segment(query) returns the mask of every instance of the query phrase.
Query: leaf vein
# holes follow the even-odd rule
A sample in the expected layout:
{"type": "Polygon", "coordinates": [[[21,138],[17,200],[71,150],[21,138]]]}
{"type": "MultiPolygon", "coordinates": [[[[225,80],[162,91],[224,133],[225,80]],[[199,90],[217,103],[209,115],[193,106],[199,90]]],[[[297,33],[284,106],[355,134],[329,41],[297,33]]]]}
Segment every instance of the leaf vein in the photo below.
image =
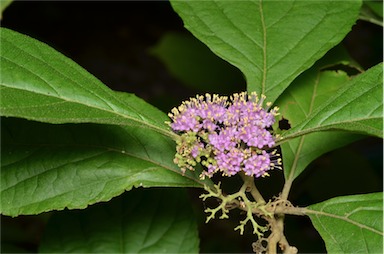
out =
{"type": "Polygon", "coordinates": [[[346,216],[340,216],[338,215],[325,212],[324,213],[324,208],[327,206],[322,206],[322,207],[319,212],[315,210],[306,209],[306,213],[313,214],[314,214],[317,216],[324,216],[333,218],[341,220],[352,224],[358,227],[363,228],[367,230],[371,231],[377,234],[384,235],[383,232],[381,232],[369,226],[367,226],[358,222],[345,217],[346,216]]]}

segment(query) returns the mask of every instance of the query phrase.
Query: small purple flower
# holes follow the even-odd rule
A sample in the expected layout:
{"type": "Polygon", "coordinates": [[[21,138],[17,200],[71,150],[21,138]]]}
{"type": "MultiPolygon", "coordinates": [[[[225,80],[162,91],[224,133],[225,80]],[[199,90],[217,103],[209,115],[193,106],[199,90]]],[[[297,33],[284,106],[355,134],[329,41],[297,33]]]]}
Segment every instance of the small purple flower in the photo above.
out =
{"type": "Polygon", "coordinates": [[[252,155],[249,159],[244,160],[244,170],[246,175],[254,176],[258,177],[263,176],[270,167],[270,157],[268,153],[267,152],[263,150],[260,154],[256,154],[252,155]]]}
{"type": "Polygon", "coordinates": [[[208,132],[214,132],[218,127],[216,123],[210,119],[204,119],[202,122],[201,127],[204,129],[208,130],[208,132]]]}
{"type": "Polygon", "coordinates": [[[256,147],[260,149],[261,149],[266,146],[271,147],[275,144],[275,141],[273,136],[268,130],[260,128],[261,127],[249,125],[248,126],[242,127],[239,133],[239,138],[245,143],[249,146],[256,147]]]}
{"type": "Polygon", "coordinates": [[[238,149],[232,149],[232,150],[226,153],[222,152],[220,153],[215,157],[217,161],[217,165],[220,170],[226,175],[230,176],[234,175],[240,171],[241,169],[241,163],[243,162],[244,156],[243,152],[238,149]]]}
{"type": "Polygon", "coordinates": [[[198,129],[199,124],[195,118],[187,115],[181,115],[177,117],[171,125],[172,129],[176,131],[198,131],[199,127],[198,129]]]}
{"type": "Polygon", "coordinates": [[[238,142],[237,141],[238,132],[237,132],[236,128],[231,127],[233,128],[226,128],[222,130],[221,130],[219,134],[215,133],[210,134],[208,138],[209,138],[210,144],[214,146],[218,151],[230,150],[234,148],[238,142]]]}
{"type": "Polygon", "coordinates": [[[226,108],[222,105],[214,104],[208,104],[207,102],[203,102],[203,104],[198,114],[201,118],[206,119],[210,119],[214,120],[218,122],[223,122],[223,116],[224,116],[226,112],[226,108]]]}

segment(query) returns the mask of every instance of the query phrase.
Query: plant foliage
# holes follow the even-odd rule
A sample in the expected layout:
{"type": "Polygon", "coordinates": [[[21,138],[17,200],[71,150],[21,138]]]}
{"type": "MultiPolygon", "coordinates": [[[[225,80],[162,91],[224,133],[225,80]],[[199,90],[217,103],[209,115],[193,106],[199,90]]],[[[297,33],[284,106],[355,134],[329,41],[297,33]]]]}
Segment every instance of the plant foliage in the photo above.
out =
{"type": "MultiPolygon", "coordinates": [[[[364,71],[348,54],[340,44],[359,17],[380,25],[376,4],[367,3],[362,7],[362,1],[266,1],[260,0],[238,1],[171,1],[171,4],[190,32],[206,46],[185,36],[170,33],[151,52],[164,60],[173,74],[189,86],[204,91],[230,92],[229,84],[242,80],[238,70],[244,75],[248,92],[262,94],[274,105],[280,107],[280,120],[287,120],[291,128],[281,131],[275,123],[273,130],[283,138],[277,141],[283,158],[285,183],[280,195],[274,200],[265,200],[257,190],[253,178],[242,175],[244,183],[238,193],[226,195],[211,179],[200,180],[201,168],[185,172],[173,162],[177,144],[183,146],[179,133],[173,132],[166,123],[169,119],[166,114],[133,94],[113,91],[79,65],[49,46],[37,40],[6,28],[0,28],[1,60],[0,76],[1,152],[1,170],[0,213],[7,216],[34,215],[55,210],[74,209],[86,209],[81,211],[56,211],[50,219],[40,248],[40,252],[114,252],[199,253],[199,243],[195,216],[191,209],[186,192],[155,187],[185,187],[205,188],[210,193],[201,196],[224,201],[216,208],[206,208],[213,218],[218,211],[222,212],[221,218],[227,218],[230,208],[236,207],[246,212],[246,217],[237,228],[243,233],[247,222],[251,222],[261,242],[265,230],[271,230],[267,247],[259,246],[260,250],[275,253],[278,245],[287,253],[295,253],[295,248],[289,245],[283,233],[284,214],[307,215],[325,242],[329,253],[382,253],[383,227],[382,193],[375,193],[337,197],[304,207],[295,207],[288,199],[293,182],[315,159],[328,152],[366,136],[383,138],[382,63],[364,71]],[[261,217],[269,224],[269,228],[260,226],[253,216],[261,217]],[[354,70],[353,74],[336,67],[340,65],[354,70]],[[140,187],[154,187],[150,189],[131,190],[140,187]],[[216,58],[210,51],[224,60],[216,58]]],[[[208,144],[207,137],[200,145],[208,144]]]]}

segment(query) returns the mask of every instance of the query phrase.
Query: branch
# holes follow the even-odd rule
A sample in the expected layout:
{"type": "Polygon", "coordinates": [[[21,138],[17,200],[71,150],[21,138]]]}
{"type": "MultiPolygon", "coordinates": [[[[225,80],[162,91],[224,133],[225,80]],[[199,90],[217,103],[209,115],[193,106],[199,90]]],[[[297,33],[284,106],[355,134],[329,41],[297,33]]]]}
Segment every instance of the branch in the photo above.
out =
{"type": "Polygon", "coordinates": [[[244,183],[247,187],[246,191],[251,193],[252,197],[254,198],[256,202],[260,204],[264,204],[266,203],[263,197],[258,190],[256,186],[254,181],[254,177],[245,175],[245,173],[243,172],[239,172],[240,175],[244,182],[244,183]]]}

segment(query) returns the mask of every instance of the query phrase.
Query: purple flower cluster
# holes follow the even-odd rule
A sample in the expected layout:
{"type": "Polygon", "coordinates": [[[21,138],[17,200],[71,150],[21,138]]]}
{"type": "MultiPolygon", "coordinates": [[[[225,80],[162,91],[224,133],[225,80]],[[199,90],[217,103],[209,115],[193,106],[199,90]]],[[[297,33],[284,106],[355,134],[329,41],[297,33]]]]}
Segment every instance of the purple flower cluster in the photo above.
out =
{"type": "MultiPolygon", "coordinates": [[[[232,95],[229,99],[224,96],[212,95],[198,96],[182,103],[178,108],[174,108],[169,115],[172,121],[170,125],[174,131],[181,134],[180,138],[177,142],[177,153],[175,157],[175,163],[184,170],[188,169],[192,170],[197,163],[201,163],[205,169],[200,177],[212,177],[214,173],[219,171],[228,176],[234,175],[241,171],[250,176],[266,176],[268,169],[281,166],[281,160],[275,151],[268,152],[264,149],[270,150],[275,144],[276,137],[269,130],[275,121],[278,108],[274,108],[269,111],[263,108],[264,96],[259,99],[256,93],[247,94],[247,92],[232,95]]],[[[271,103],[267,103],[268,108],[271,103]]]]}

